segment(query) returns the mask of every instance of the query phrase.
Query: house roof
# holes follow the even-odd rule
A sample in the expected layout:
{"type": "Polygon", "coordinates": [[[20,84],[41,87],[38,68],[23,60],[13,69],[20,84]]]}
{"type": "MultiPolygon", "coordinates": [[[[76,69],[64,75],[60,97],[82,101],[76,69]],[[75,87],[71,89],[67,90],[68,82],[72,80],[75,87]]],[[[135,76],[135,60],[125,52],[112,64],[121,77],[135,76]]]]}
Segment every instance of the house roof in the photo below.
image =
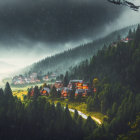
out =
{"type": "Polygon", "coordinates": [[[45,87],[42,89],[46,91],[49,93],[50,91],[50,89],[45,87]]]}
{"type": "Polygon", "coordinates": [[[62,81],[57,81],[54,83],[62,83],[62,81]]]}
{"type": "Polygon", "coordinates": [[[80,82],[78,83],[83,83],[83,80],[70,80],[69,84],[70,83],[75,83],[80,82]]]}
{"type": "Polygon", "coordinates": [[[84,93],[86,91],[83,89],[76,89],[75,93],[84,93]]]}

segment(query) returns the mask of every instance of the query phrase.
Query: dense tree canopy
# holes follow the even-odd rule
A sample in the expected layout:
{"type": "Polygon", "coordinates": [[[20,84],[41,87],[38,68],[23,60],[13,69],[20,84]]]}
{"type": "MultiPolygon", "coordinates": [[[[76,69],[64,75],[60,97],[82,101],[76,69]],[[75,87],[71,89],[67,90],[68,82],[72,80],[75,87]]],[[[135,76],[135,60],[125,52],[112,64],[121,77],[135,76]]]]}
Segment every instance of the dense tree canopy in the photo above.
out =
{"type": "MultiPolygon", "coordinates": [[[[101,112],[108,115],[108,119],[103,121],[106,125],[103,127],[106,129],[100,128],[102,129],[97,129],[97,131],[92,134],[90,138],[101,139],[106,139],[109,135],[110,139],[116,139],[119,135],[124,134],[131,135],[132,131],[129,123],[135,121],[137,115],[140,111],[140,91],[139,93],[140,74],[139,72],[140,68],[140,26],[138,26],[137,30],[133,32],[130,29],[128,36],[129,38],[131,35],[131,40],[127,42],[129,43],[118,41],[116,46],[111,45],[107,48],[104,48],[98,52],[99,53],[95,56],[87,63],[87,60],[83,62],[78,66],[74,67],[71,71],[69,76],[71,80],[74,77],[78,79],[82,79],[86,81],[90,81],[93,86],[97,88],[97,92],[93,94],[93,96],[88,97],[87,102],[87,110],[95,112],[101,112]],[[95,83],[94,79],[99,78],[98,87],[95,83]],[[99,137],[98,133],[102,134],[99,137]]],[[[136,136],[136,140],[138,140],[137,133],[136,131],[136,136]]],[[[137,130],[139,133],[138,129],[137,130]]]]}
{"type": "MultiPolygon", "coordinates": [[[[139,140],[140,136],[139,134],[140,112],[140,93],[139,91],[140,75],[139,71],[140,67],[140,28],[139,25],[136,31],[129,31],[129,35],[133,39],[127,42],[118,41],[117,46],[113,46],[105,47],[97,53],[97,55],[92,57],[90,61],[86,60],[79,65],[75,67],[71,68],[69,74],[68,73],[63,77],[66,84],[67,85],[68,80],[73,78],[82,79],[86,81],[89,81],[92,86],[97,88],[97,92],[93,93],[88,97],[86,101],[87,107],[87,111],[94,112],[100,112],[107,115],[102,125],[101,126],[97,126],[90,116],[85,121],[78,113],[76,109],[73,115],[69,112],[68,105],[64,108],[60,103],[54,104],[55,103],[50,104],[45,98],[40,96],[39,88],[36,85],[34,89],[34,94],[33,98],[26,98],[26,99],[23,103],[17,98],[12,96],[12,91],[10,87],[9,83],[6,83],[5,90],[0,89],[0,139],[20,140],[24,139],[29,140],[33,139],[50,140],[66,140],[64,139],[71,140],[116,140],[120,140],[131,139],[139,140]],[[99,79],[94,81],[93,79],[99,79]]],[[[53,86],[50,93],[50,98],[58,98],[58,93],[55,87],[53,86]]],[[[74,86],[70,96],[70,100],[73,101],[73,94],[75,90],[74,86]]],[[[28,92],[28,96],[30,97],[31,90],[29,88],[28,92]]],[[[78,96],[76,101],[80,102],[79,98],[78,96]]]]}
{"type": "MultiPolygon", "coordinates": [[[[65,109],[64,108],[59,102],[56,106],[47,102],[46,98],[40,96],[36,96],[38,93],[38,87],[35,87],[35,96],[32,101],[32,99],[26,99],[23,104],[18,98],[11,96],[7,96],[5,93],[4,95],[2,89],[0,89],[0,137],[1,139],[10,140],[29,140],[33,139],[38,140],[60,140],[58,139],[65,140],[67,137],[67,140],[81,139],[82,140],[89,135],[87,134],[89,133],[81,134],[81,133],[85,131],[84,126],[80,124],[80,127],[78,121],[79,115],[74,115],[77,117],[72,117],[71,113],[70,113],[67,105],[65,109]]],[[[88,125],[91,127],[89,131],[87,127],[87,132],[94,131],[92,130],[98,126],[92,121],[90,120],[84,121],[81,117],[81,121],[85,122],[86,126],[88,125]],[[92,126],[91,126],[90,121],[94,124],[94,128],[92,124],[92,126]]],[[[10,89],[10,88],[9,84],[6,84],[6,91],[8,95],[9,95],[8,92],[7,88],[10,89]]],[[[11,90],[8,91],[11,92],[11,90]]]]}

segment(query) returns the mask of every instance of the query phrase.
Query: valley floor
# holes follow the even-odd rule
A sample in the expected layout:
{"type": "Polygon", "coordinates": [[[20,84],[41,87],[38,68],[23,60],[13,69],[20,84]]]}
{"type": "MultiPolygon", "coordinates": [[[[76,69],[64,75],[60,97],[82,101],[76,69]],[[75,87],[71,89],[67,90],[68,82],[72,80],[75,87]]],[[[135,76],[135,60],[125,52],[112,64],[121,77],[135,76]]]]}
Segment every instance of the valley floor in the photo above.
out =
{"type": "MultiPolygon", "coordinates": [[[[75,102],[70,101],[67,99],[56,98],[54,99],[46,97],[47,100],[51,103],[57,104],[59,102],[62,104],[60,105],[66,106],[68,103],[69,108],[71,112],[74,112],[75,108],[78,112],[79,110],[79,114],[83,114],[84,117],[84,115],[89,116],[91,116],[92,119],[95,120],[96,123],[100,125],[103,123],[104,118],[106,118],[108,117],[102,114],[103,113],[95,112],[90,112],[86,110],[87,106],[88,105],[84,102],[79,102],[73,101],[75,102]]],[[[24,96],[28,95],[27,94],[27,87],[25,88],[14,88],[12,89],[14,97],[15,96],[16,96],[21,99],[22,102],[24,100],[24,96]]]]}
{"type": "Polygon", "coordinates": [[[73,101],[75,102],[70,101],[67,99],[63,99],[63,100],[58,98],[56,99],[49,99],[47,98],[48,101],[52,103],[57,104],[59,102],[64,106],[66,106],[68,103],[68,107],[71,109],[77,109],[75,110],[79,111],[87,116],[91,116],[92,119],[96,121],[94,122],[98,122],[96,123],[99,124],[99,125],[103,123],[104,118],[107,118],[107,116],[102,114],[103,113],[97,112],[90,112],[86,110],[87,106],[88,105],[84,102],[79,102],[73,101]]]}

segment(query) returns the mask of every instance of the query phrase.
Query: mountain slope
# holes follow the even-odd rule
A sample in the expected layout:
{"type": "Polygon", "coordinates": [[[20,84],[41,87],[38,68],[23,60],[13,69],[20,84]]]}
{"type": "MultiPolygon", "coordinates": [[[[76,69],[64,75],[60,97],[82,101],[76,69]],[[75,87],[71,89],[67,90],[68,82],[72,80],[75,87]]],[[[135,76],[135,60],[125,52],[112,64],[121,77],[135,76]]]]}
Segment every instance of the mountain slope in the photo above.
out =
{"type": "Polygon", "coordinates": [[[72,69],[69,74],[69,79],[82,79],[86,80],[90,79],[90,84],[95,90],[91,95],[93,96],[88,97],[87,104],[87,110],[94,112],[100,112],[107,115],[109,118],[104,119],[103,126],[102,130],[96,130],[96,132],[92,133],[90,139],[100,139],[121,140],[128,139],[126,140],[132,139],[139,140],[140,136],[139,122],[140,116],[140,94],[139,90],[140,76],[140,71],[139,73],[140,67],[140,25],[137,29],[133,34],[132,39],[126,43],[124,42],[118,42],[116,46],[111,46],[98,52],[98,54],[91,59],[89,63],[83,62],[78,66],[72,69]],[[96,82],[92,79],[97,79],[96,82]],[[105,136],[109,136],[108,138],[105,136]]]}
{"type": "Polygon", "coordinates": [[[50,71],[58,73],[58,74],[63,73],[71,67],[72,67],[78,64],[82,61],[86,59],[88,59],[92,57],[90,56],[96,55],[98,51],[102,49],[105,43],[108,46],[111,42],[116,41],[119,35],[121,35],[121,38],[126,36],[127,35],[129,30],[132,29],[136,28],[136,25],[133,26],[130,26],[114,32],[110,34],[105,37],[94,41],[86,44],[81,45],[73,49],[68,49],[70,50],[66,51],[63,52],[50,57],[48,57],[30,66],[25,69],[26,72],[30,70],[30,71],[39,73],[40,72],[43,74],[45,74],[50,71]]]}
{"type": "Polygon", "coordinates": [[[128,87],[132,90],[139,92],[140,72],[139,74],[140,64],[140,27],[139,27],[136,32],[137,33],[133,34],[132,40],[131,40],[127,43],[123,42],[119,42],[118,41],[117,46],[109,46],[108,48],[100,50],[97,54],[97,55],[92,57],[89,63],[88,63],[85,61],[84,61],[79,65],[75,67],[70,70],[70,76],[68,76],[72,79],[74,78],[78,79],[82,79],[86,81],[92,80],[95,77],[97,77],[102,80],[104,79],[105,80],[108,82],[112,83],[116,83],[118,82],[124,85],[125,86],[130,86],[128,87]]]}

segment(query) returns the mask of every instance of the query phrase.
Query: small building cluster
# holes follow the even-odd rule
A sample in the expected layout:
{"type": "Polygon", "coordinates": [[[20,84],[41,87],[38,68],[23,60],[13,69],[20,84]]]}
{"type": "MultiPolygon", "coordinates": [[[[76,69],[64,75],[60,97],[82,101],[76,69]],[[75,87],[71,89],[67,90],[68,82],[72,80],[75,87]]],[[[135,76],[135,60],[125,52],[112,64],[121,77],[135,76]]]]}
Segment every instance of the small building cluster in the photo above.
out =
{"type": "Polygon", "coordinates": [[[134,39],[130,38],[126,37],[127,38],[124,38],[120,41],[126,43],[127,43],[132,40],[134,39]]]}
{"type": "MultiPolygon", "coordinates": [[[[68,86],[66,87],[64,87],[64,85],[62,81],[56,81],[55,84],[50,86],[46,85],[46,83],[42,86],[44,87],[40,89],[40,95],[45,96],[49,96],[50,94],[51,88],[55,87],[56,89],[57,95],[58,93],[61,97],[62,98],[66,98],[70,97],[70,94],[74,94],[74,97],[77,97],[79,94],[81,97],[85,97],[91,94],[92,90],[92,89],[89,85],[89,83],[87,83],[82,80],[70,80],[68,86]]],[[[30,96],[33,96],[34,94],[34,88],[32,88],[30,94],[30,96]]],[[[93,91],[96,92],[95,87],[93,91]]]]}
{"type": "MultiPolygon", "coordinates": [[[[61,93],[61,97],[64,98],[66,98],[70,96],[71,92],[73,92],[73,90],[75,91],[74,95],[75,97],[79,95],[83,96],[84,97],[90,94],[91,93],[91,89],[89,85],[89,83],[86,83],[82,80],[70,80],[68,86],[66,87],[64,87],[64,85],[62,81],[56,81],[54,85],[57,91],[57,92],[61,93]]],[[[41,95],[49,95],[50,93],[50,89],[47,87],[43,88],[41,91],[41,95]]]]}
{"type": "Polygon", "coordinates": [[[37,83],[41,81],[38,79],[38,77],[37,73],[32,73],[28,76],[25,76],[21,75],[13,77],[12,82],[14,85],[20,85],[24,84],[37,83]]]}
{"type": "Polygon", "coordinates": [[[116,41],[118,42],[113,42],[111,45],[111,47],[115,47],[116,48],[117,47],[119,42],[127,43],[132,40],[134,39],[130,38],[126,37],[127,38],[124,38],[120,40],[116,41]]]}
{"type": "Polygon", "coordinates": [[[60,89],[63,88],[63,82],[61,81],[56,81],[55,84],[56,89],[60,89]]]}
{"type": "Polygon", "coordinates": [[[71,90],[72,91],[74,88],[75,90],[75,96],[76,96],[80,95],[84,97],[91,93],[91,89],[89,85],[89,83],[87,83],[82,80],[70,80],[68,86],[66,88],[62,89],[61,96],[64,97],[68,97],[71,90]]]}
{"type": "Polygon", "coordinates": [[[42,79],[42,80],[48,82],[46,81],[56,80],[56,76],[57,77],[55,73],[53,73],[49,75],[44,75],[42,79]]]}

